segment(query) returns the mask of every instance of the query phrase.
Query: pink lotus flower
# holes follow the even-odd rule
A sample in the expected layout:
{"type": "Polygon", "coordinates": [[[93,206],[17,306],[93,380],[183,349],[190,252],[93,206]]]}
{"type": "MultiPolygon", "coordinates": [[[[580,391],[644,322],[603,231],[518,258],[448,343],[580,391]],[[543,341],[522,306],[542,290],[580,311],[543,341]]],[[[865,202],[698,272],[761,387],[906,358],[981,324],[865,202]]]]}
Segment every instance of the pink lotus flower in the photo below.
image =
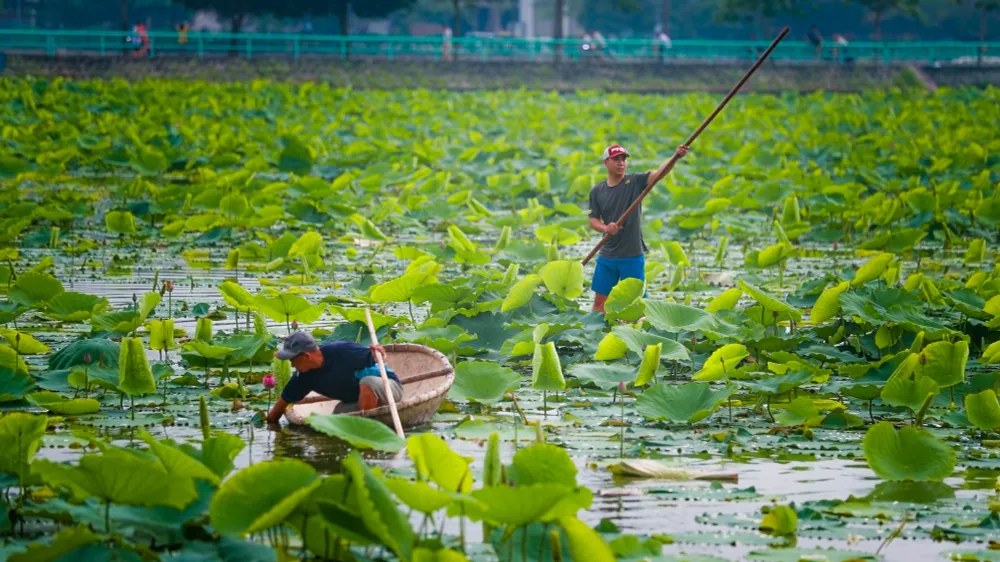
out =
{"type": "Polygon", "coordinates": [[[268,374],[263,377],[262,382],[265,389],[269,391],[276,386],[276,380],[273,374],[268,374]]]}
{"type": "Polygon", "coordinates": [[[89,352],[88,352],[83,355],[83,360],[85,364],[89,365],[91,362],[91,356],[89,352]]]}
{"type": "Polygon", "coordinates": [[[174,283],[172,280],[168,280],[164,282],[167,292],[171,292],[172,293],[174,289],[174,283]]]}
{"type": "Polygon", "coordinates": [[[619,385],[619,389],[621,392],[625,392],[626,388],[626,384],[624,381],[620,381],[619,385]]]}

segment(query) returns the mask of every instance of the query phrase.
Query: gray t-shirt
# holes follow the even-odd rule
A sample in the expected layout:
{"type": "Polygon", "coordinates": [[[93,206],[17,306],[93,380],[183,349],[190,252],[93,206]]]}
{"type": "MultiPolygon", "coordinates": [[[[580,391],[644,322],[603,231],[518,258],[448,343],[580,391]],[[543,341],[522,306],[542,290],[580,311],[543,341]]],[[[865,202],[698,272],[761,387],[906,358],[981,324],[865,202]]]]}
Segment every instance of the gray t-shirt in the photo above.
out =
{"type": "MultiPolygon", "coordinates": [[[[621,182],[613,187],[609,187],[606,179],[592,188],[589,199],[590,217],[599,219],[606,224],[617,221],[626,210],[638,197],[647,185],[650,172],[626,174],[621,182]]],[[[647,249],[643,240],[641,228],[641,218],[642,208],[641,203],[624,223],[619,225],[620,229],[617,235],[612,236],[599,252],[600,256],[611,258],[628,258],[643,255],[647,249]]]]}

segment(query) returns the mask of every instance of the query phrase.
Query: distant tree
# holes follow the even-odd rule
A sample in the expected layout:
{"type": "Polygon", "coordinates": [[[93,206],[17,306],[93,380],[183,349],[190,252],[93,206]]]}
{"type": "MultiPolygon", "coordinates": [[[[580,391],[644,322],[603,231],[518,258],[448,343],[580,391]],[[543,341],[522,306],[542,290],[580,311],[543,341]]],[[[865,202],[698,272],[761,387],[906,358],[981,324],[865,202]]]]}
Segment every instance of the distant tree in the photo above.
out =
{"type": "Polygon", "coordinates": [[[349,34],[349,18],[351,7],[360,17],[382,17],[397,10],[409,8],[415,0],[366,0],[352,3],[347,0],[190,0],[181,0],[182,4],[190,10],[215,10],[219,15],[230,19],[232,32],[237,33],[241,30],[247,16],[268,14],[278,17],[300,17],[307,14],[314,15],[332,14],[339,18],[343,36],[349,34]]]}
{"type": "MultiPolygon", "coordinates": [[[[973,0],[972,4],[979,14],[980,21],[979,40],[985,41],[988,31],[988,22],[993,12],[1000,11],[1000,0],[973,0]]],[[[955,0],[959,4],[966,4],[968,0],[955,0]]]]}
{"type": "Polygon", "coordinates": [[[214,10],[220,17],[230,19],[230,31],[237,34],[241,31],[247,16],[254,15],[270,14],[279,17],[289,17],[303,14],[300,8],[293,1],[277,2],[273,0],[179,0],[189,10],[214,10]]]}
{"type": "MultiPolygon", "coordinates": [[[[799,11],[798,3],[794,0],[722,0],[716,13],[717,19],[726,22],[752,21],[759,25],[761,21],[766,22],[768,27],[773,19],[778,16],[797,15],[799,11]]],[[[770,29],[764,30],[769,33],[770,29]]]]}
{"type": "Polygon", "coordinates": [[[906,14],[915,15],[919,14],[919,0],[846,0],[844,1],[858,4],[864,7],[871,13],[873,26],[872,37],[877,40],[881,38],[881,23],[885,15],[894,11],[906,14]]]}

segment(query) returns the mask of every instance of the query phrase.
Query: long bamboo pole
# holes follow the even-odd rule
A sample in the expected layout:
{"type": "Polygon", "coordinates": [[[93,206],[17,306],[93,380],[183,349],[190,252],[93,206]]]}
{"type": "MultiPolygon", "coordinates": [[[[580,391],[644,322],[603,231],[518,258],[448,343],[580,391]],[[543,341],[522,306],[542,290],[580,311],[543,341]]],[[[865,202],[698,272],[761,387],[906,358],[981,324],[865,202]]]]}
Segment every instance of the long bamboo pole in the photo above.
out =
{"type": "MultiPolygon", "coordinates": [[[[381,354],[374,354],[378,365],[389,405],[395,431],[400,438],[405,438],[392,390],[381,354]]],[[[369,330],[371,345],[378,345],[377,334],[371,318],[370,311],[366,308],[365,310],[367,323],[369,330]]]]}
{"type": "MultiPolygon", "coordinates": [[[[716,117],[726,106],[790,31],[790,27],[785,27],[768,48],[734,87],[730,91],[722,101],[687,140],[683,145],[689,147],[712,122],[716,117]]],[[[655,172],[651,174],[646,187],[640,195],[616,222],[620,226],[632,214],[655,185],[672,170],[679,158],[677,152],[655,172]]],[[[600,241],[588,255],[581,261],[585,266],[610,239],[612,235],[606,233],[600,241]]]]}

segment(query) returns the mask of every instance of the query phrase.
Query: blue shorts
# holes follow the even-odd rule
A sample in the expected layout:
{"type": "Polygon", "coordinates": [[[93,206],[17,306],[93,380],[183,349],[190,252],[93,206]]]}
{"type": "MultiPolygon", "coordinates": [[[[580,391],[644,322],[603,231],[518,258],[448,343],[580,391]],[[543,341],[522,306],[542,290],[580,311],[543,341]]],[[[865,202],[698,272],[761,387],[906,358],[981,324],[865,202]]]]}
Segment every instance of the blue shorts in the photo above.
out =
{"type": "Polygon", "coordinates": [[[644,281],[644,255],[626,258],[617,258],[597,257],[591,289],[597,294],[608,296],[613,288],[620,280],[628,278],[636,278],[644,281]]]}

